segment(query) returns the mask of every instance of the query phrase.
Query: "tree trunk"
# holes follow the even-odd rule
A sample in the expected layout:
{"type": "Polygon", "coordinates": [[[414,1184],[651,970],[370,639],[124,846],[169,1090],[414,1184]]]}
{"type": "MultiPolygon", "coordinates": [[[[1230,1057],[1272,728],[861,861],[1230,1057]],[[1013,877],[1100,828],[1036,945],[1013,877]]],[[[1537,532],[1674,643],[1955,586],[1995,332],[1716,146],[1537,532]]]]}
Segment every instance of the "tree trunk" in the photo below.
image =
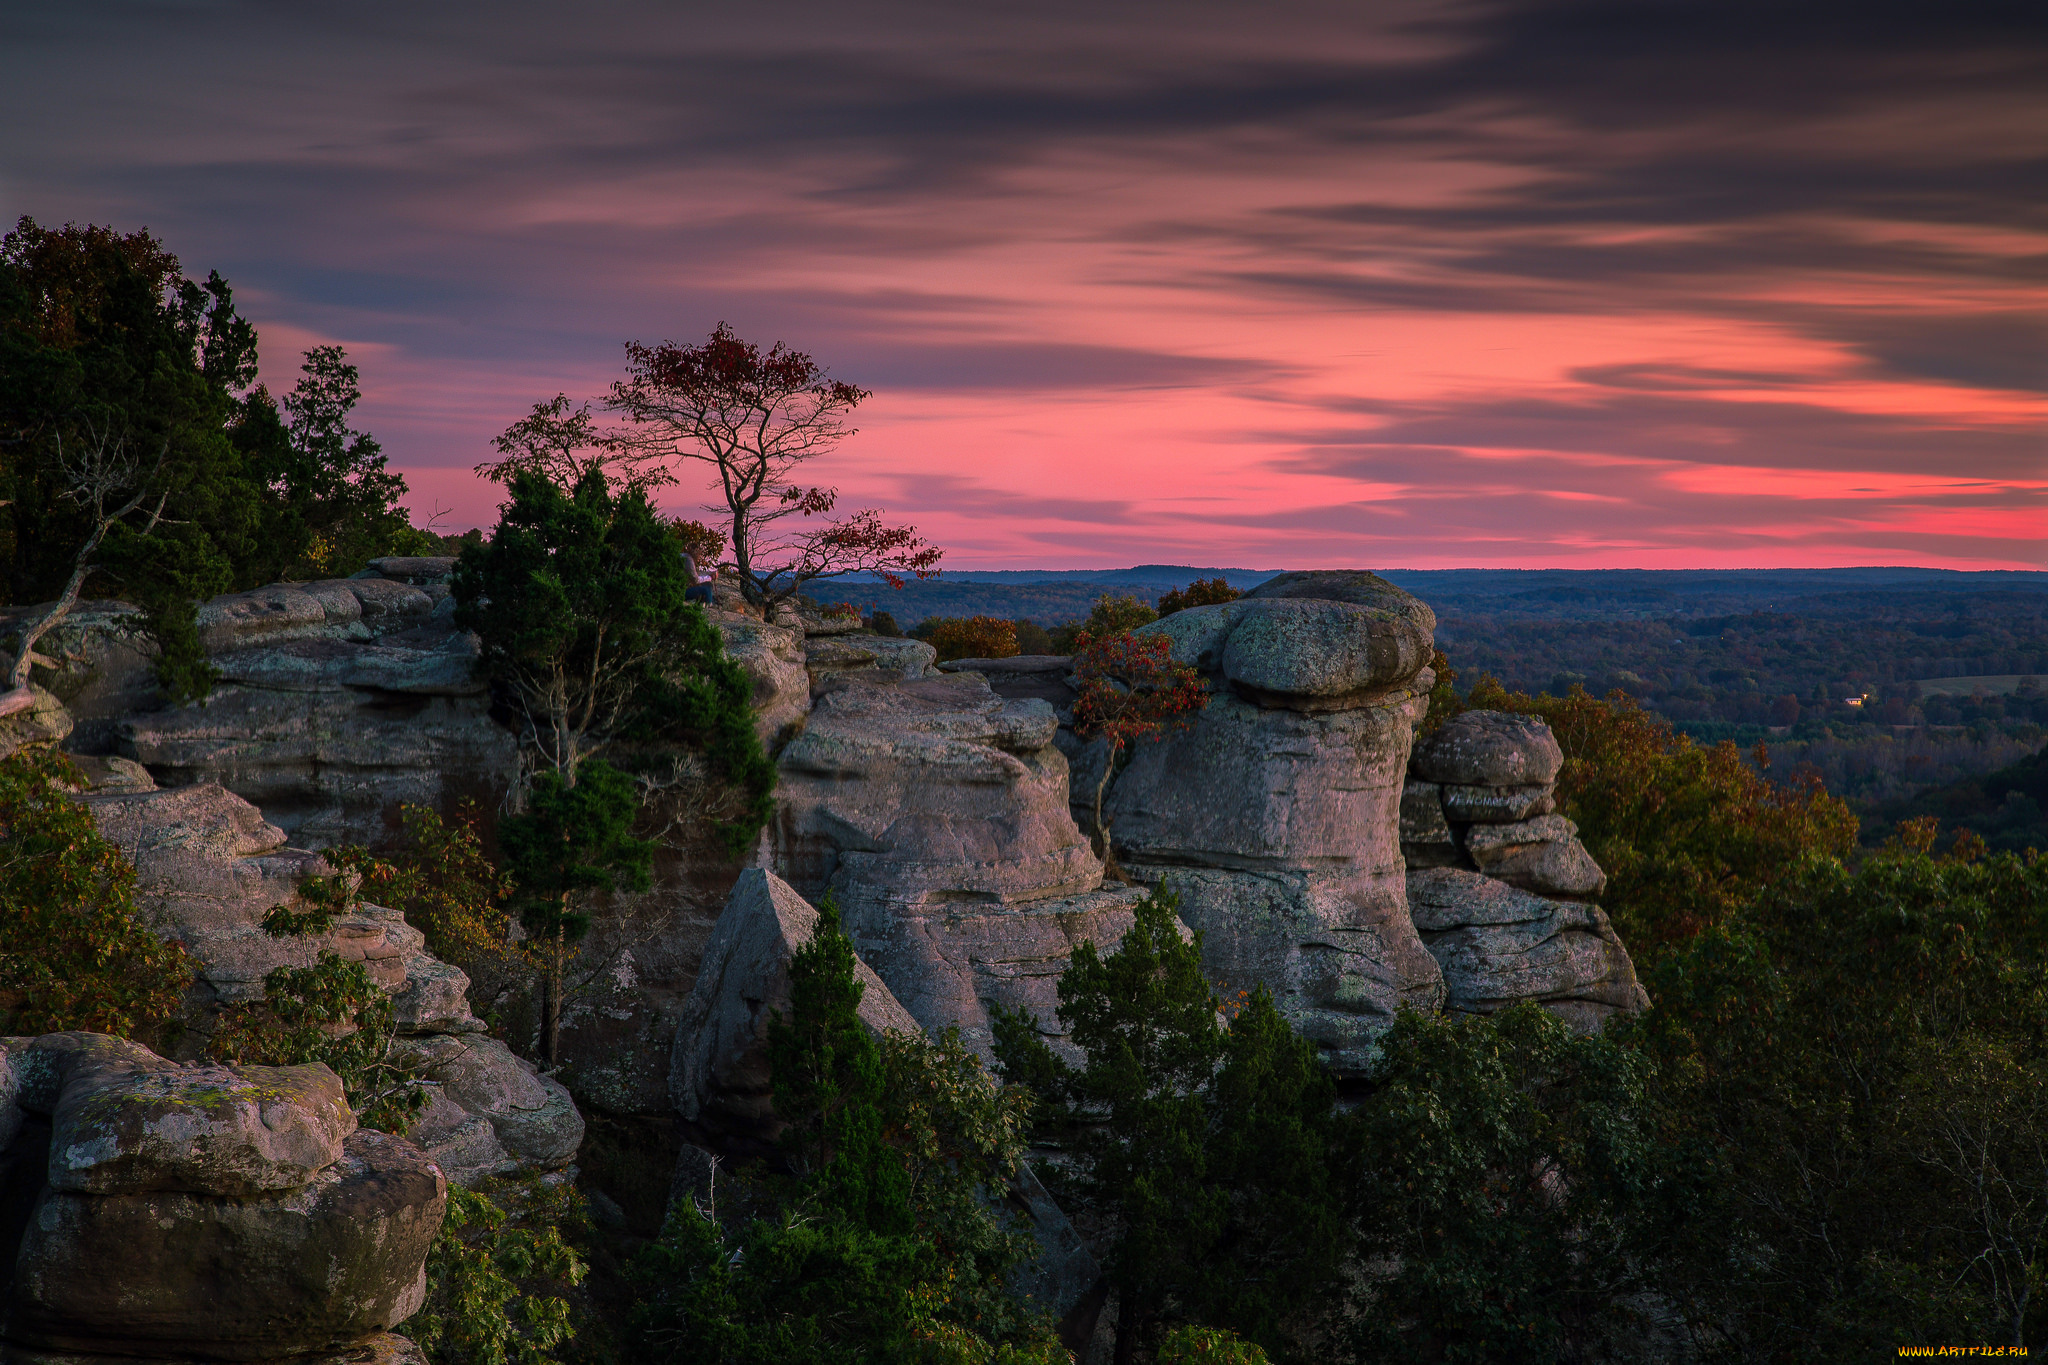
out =
{"type": "Polygon", "coordinates": [[[1105,875],[1116,875],[1121,881],[1121,873],[1117,871],[1112,849],[1110,832],[1103,815],[1103,802],[1107,785],[1113,773],[1118,750],[1111,746],[1106,757],[1102,775],[1097,784],[1094,803],[1094,820],[1097,834],[1102,842],[1101,855],[1104,863],[1105,875]]]}
{"type": "MultiPolygon", "coordinates": [[[[33,696],[28,691],[29,676],[35,656],[34,647],[46,633],[62,621],[76,603],[83,583],[91,567],[88,559],[103,537],[107,523],[103,522],[79,552],[71,575],[61,595],[48,611],[25,627],[20,642],[16,659],[6,680],[10,695],[18,692],[24,697],[33,696]]],[[[17,709],[26,709],[25,702],[17,709]]]]}
{"type": "Polygon", "coordinates": [[[1129,1300],[1120,1301],[1111,1365],[1136,1365],[1141,1339],[1152,1314],[1129,1300]]]}
{"type": "Polygon", "coordinates": [[[545,984],[543,1049],[545,1059],[551,1068],[559,1064],[559,1041],[564,975],[565,941],[565,929],[558,925],[555,943],[551,952],[549,973],[545,984]]]}

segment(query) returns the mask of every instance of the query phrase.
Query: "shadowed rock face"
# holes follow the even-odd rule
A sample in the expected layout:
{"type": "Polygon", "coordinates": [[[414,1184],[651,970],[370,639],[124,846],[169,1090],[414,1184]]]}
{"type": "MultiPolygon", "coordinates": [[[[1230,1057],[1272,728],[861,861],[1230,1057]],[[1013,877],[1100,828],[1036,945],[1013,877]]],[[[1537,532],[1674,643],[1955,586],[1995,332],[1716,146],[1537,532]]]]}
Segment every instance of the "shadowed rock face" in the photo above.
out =
{"type": "MultiPolygon", "coordinates": [[[[771,1018],[791,1007],[790,959],[814,934],[819,913],[788,884],[762,869],[742,872],[714,928],[697,980],[683,1012],[671,1074],[677,1112],[696,1134],[727,1150],[768,1151],[784,1126],[773,1113],[767,1038],[771,1018]]],[[[915,1034],[920,1026],[863,961],[855,967],[864,988],[858,1013],[864,1025],[876,1035],[892,1029],[915,1034]]]]}
{"type": "Polygon", "coordinates": [[[1207,674],[1213,698],[1189,730],[1140,744],[1112,787],[1105,809],[1122,863],[1138,878],[1178,890],[1184,922],[1203,933],[1207,967],[1232,988],[1268,987],[1285,1015],[1342,1072],[1362,1069],[1377,1037],[1400,1006],[1435,1009],[1442,992],[1441,971],[1418,937],[1407,912],[1398,819],[1414,724],[1426,707],[1434,616],[1421,603],[1369,573],[1286,574],[1235,602],[1181,611],[1139,631],[1171,639],[1175,658],[1207,674]]]}
{"type": "MultiPolygon", "coordinates": [[[[152,893],[175,907],[175,937],[205,937],[207,1005],[260,996],[262,972],[298,956],[257,928],[263,910],[288,898],[318,849],[352,841],[379,848],[397,832],[401,802],[450,812],[466,796],[490,811],[518,777],[515,740],[493,717],[473,637],[454,628],[446,558],[382,559],[354,579],[277,585],[215,599],[200,609],[200,631],[224,677],[205,707],[166,707],[156,691],[148,646],[129,627],[125,603],[91,602],[46,638],[47,682],[70,706],[38,719],[77,724],[71,746],[92,767],[95,794],[150,791],[155,777],[183,793],[152,794],[114,837],[132,852],[140,838],[160,872],[152,893]],[[261,805],[262,844],[201,857],[181,844],[179,802],[212,803],[229,796],[261,805]],[[117,781],[113,763],[140,781],[117,781]]],[[[564,1029],[565,1077],[616,1114],[665,1114],[675,1019],[695,973],[698,955],[738,865],[685,792],[654,817],[681,821],[656,863],[657,886],[649,894],[622,899],[585,948],[595,977],[570,1003],[564,1029]]],[[[421,954],[395,915],[369,907],[321,945],[360,959],[394,992],[405,1027],[458,1033],[471,1026],[462,974],[421,954]]],[[[758,729],[771,751],[801,729],[811,693],[801,630],[717,609],[707,614],[752,682],[758,729]]],[[[434,1149],[463,1172],[528,1158],[501,1145],[491,1125],[436,1101],[425,1121],[445,1138],[434,1149]]],[[[887,641],[921,672],[921,641],[887,641]]],[[[110,805],[101,819],[123,821],[110,805]]]]}
{"type": "Polygon", "coordinates": [[[1603,912],[1597,905],[1543,897],[1474,871],[1452,868],[1418,870],[1410,874],[1409,894],[1415,925],[1443,969],[1448,1009],[1465,1013],[1489,1013],[1521,1000],[1533,1000],[1582,1028],[1596,1028],[1614,1013],[1639,1011],[1649,1004],[1628,955],[1603,912]]]}
{"type": "Polygon", "coordinates": [[[1415,773],[1422,780],[1459,786],[1506,788],[1550,787],[1558,778],[1563,760],[1562,750],[1546,723],[1540,717],[1497,711],[1468,711],[1450,718],[1417,750],[1414,760],[1415,773]]]}
{"type": "Polygon", "coordinates": [[[182,1067],[133,1043],[96,1034],[70,1033],[0,1040],[0,1225],[0,1356],[35,1360],[35,1352],[151,1360],[267,1361],[369,1345],[400,1361],[405,1343],[384,1333],[418,1308],[424,1291],[424,1261],[445,1209],[446,1180],[417,1146],[386,1134],[356,1131],[336,1078],[323,1066],[284,1068],[182,1067]]]}

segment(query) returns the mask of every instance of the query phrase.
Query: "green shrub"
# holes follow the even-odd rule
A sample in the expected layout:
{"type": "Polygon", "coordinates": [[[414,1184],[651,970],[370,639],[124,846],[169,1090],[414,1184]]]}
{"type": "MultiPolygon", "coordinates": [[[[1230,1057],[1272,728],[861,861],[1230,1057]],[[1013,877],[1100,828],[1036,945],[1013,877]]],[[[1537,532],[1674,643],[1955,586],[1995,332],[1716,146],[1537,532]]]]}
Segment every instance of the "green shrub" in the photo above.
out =
{"type": "Polygon", "coordinates": [[[136,872],[117,847],[99,834],[90,811],[69,795],[82,781],[68,759],[53,751],[25,750],[0,761],[0,1034],[29,1034],[78,1029],[158,1042],[174,1027],[195,967],[182,947],[154,935],[134,903],[136,872]]]}
{"type": "Polygon", "coordinates": [[[1648,1114],[1650,1063],[1609,1035],[1582,1036],[1532,1002],[1493,1015],[1462,1020],[1403,1012],[1384,1037],[1353,1120],[1361,1184],[1357,1197],[1368,1261],[1387,1268],[1372,1279],[1354,1329],[1360,1358],[1378,1361],[1593,1360],[1612,1358],[1642,1338],[1630,1301],[1650,1287],[1661,1193],[1657,1127],[1648,1114]]]}
{"type": "Polygon", "coordinates": [[[1028,1097],[996,1084],[952,1031],[933,1042],[894,1035],[878,1040],[858,1021],[860,986],[853,951],[828,898],[811,940],[791,958],[791,1007],[771,1024],[769,1045],[776,1113],[787,1121],[783,1176],[757,1172],[750,1180],[752,1219],[691,1200],[672,1208],[662,1236],[636,1267],[644,1298],[634,1318],[639,1358],[663,1365],[800,1365],[804,1362],[1001,1361],[1018,1365],[1060,1359],[1045,1327],[1009,1294],[1004,1274],[1033,1247],[1028,1237],[1000,1220],[989,1199],[1022,1154],[1028,1097]]]}
{"type": "Polygon", "coordinates": [[[1183,1325],[1163,1337],[1156,1359],[1159,1365],[1268,1365],[1269,1357],[1261,1347],[1224,1330],[1183,1325]]]}
{"type": "Polygon", "coordinates": [[[493,1182],[487,1191],[450,1186],[447,1215],[428,1255],[426,1301],[403,1328],[435,1365],[553,1365],[561,1347],[576,1335],[571,1306],[564,1295],[584,1280],[588,1267],[561,1231],[582,1221],[581,1200],[568,1185],[531,1179],[493,1182]]]}
{"type": "Polygon", "coordinates": [[[1229,586],[1225,579],[1218,577],[1210,580],[1195,580],[1184,589],[1171,589],[1157,601],[1157,615],[1162,617],[1197,606],[1227,603],[1236,600],[1244,594],[1229,586]]]}
{"type": "Polygon", "coordinates": [[[1202,968],[1200,935],[1182,940],[1175,894],[1161,888],[1134,907],[1136,921],[1111,955],[1080,943],[1059,983],[1058,1017],[1087,1062],[1076,1071],[1053,1054],[1027,1013],[998,1011],[994,1019],[999,1067],[1006,1079],[1032,1088],[1046,1105],[1042,1135],[1070,1152],[1076,1174],[1056,1187],[1062,1200],[1112,1230],[1104,1268],[1119,1297],[1118,1354],[1149,1347],[1176,1325],[1220,1324],[1289,1359],[1317,1359],[1305,1335],[1333,1308],[1353,1237],[1333,1083],[1307,1041],[1294,1034],[1263,989],[1227,1001],[1216,996],[1202,968]]]}
{"type": "MultiPolygon", "coordinates": [[[[207,1048],[209,1058],[236,1064],[279,1066],[323,1063],[335,1072],[359,1121],[366,1127],[403,1135],[427,1101],[427,1091],[416,1071],[392,1057],[396,1032],[391,998],[371,977],[364,963],[322,948],[311,967],[279,966],[265,975],[262,1001],[223,1008],[207,1048]]],[[[333,875],[305,877],[300,895],[311,908],[300,912],[287,905],[274,906],[262,923],[266,933],[275,937],[295,937],[326,932],[335,917],[354,913],[363,876],[361,869],[374,861],[357,849],[345,849],[329,857],[338,869],[333,875]]]]}

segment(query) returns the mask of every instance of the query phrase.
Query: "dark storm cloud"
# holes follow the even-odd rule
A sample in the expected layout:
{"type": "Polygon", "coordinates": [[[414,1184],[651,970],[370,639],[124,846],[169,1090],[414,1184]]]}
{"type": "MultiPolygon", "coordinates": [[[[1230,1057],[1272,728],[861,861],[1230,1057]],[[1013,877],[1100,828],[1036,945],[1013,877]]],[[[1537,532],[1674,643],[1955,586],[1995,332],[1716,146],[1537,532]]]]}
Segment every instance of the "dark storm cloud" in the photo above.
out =
{"type": "Polygon", "coordinates": [[[915,346],[884,342],[862,348],[861,383],[879,387],[926,390],[1011,388],[1029,390],[1068,390],[1180,388],[1219,383],[1267,380],[1284,372],[1280,366],[1257,360],[1181,356],[1123,348],[1071,344],[969,343],[915,346]]]}
{"type": "Polygon", "coordinates": [[[2030,480],[2043,474],[2043,435],[2033,424],[1956,428],[1911,415],[1847,412],[1813,403],[1760,400],[1731,401],[1640,389],[1641,375],[1631,375],[1625,387],[1577,401],[1525,397],[1475,400],[1451,405],[1359,403],[1352,406],[1378,415],[1369,429],[1288,434],[1308,448],[1278,462],[1291,471],[1383,479],[1377,451],[1452,448],[1589,455],[1716,467],[1956,476],[1961,470],[1988,479],[2030,480]]]}
{"type": "MultiPolygon", "coordinates": [[[[870,25],[904,35],[897,43],[832,45],[833,11],[783,7],[775,25],[707,24],[695,10],[600,5],[585,24],[521,25],[494,7],[352,7],[348,15],[248,6],[118,6],[10,15],[23,56],[105,38],[112,71],[211,39],[250,66],[314,72],[302,99],[344,98],[355,79],[379,114],[320,143],[294,139],[274,160],[186,161],[157,188],[160,198],[250,214],[256,229],[346,227],[354,216],[458,186],[480,213],[556,174],[569,192],[588,178],[647,169],[780,164],[799,152],[824,163],[800,193],[819,202],[904,203],[987,185],[994,173],[1081,143],[1133,144],[1286,129],[1300,158],[1410,142],[1528,169],[1530,180],[1453,205],[1303,204],[1276,221],[1202,224],[1194,230],[1336,257],[1388,229],[1436,238],[1445,264],[1427,280],[1390,280],[1296,270],[1238,271],[1232,283],[1323,296],[1343,306],[1486,311],[1593,307],[1619,289],[1697,291],[1703,276],[1762,270],[2027,277],[2042,265],[1923,242],[1870,240],[1800,217],[1868,214],[1927,223],[2038,225],[2048,222],[2048,159],[2023,153],[2019,125],[1998,126],[2048,81],[2042,7],[2013,4],[1888,5],[1823,3],[1523,4],[1424,7],[1390,28],[1436,42],[1431,55],[1331,60],[1315,29],[1330,13],[1271,10],[1220,24],[1281,34],[1252,60],[1214,44],[1219,11],[1140,11],[1152,60],[1133,60],[1134,27],[1048,9],[1062,41],[1004,53],[919,6],[865,8],[870,25]],[[1981,103],[1987,137],[1934,155],[1895,145],[1915,104],[1981,103]],[[1587,241],[1587,224],[1689,227],[1683,241],[1587,241]],[[1539,119],[1542,135],[1506,125],[1539,119]]],[[[926,251],[961,240],[959,225],[764,217],[660,236],[668,249],[721,257],[831,245],[846,252],[926,251]]],[[[1871,356],[1908,372],[2003,386],[2014,372],[1987,338],[1954,328],[1871,345],[1871,356]]],[[[457,256],[430,272],[448,290],[495,261],[457,256]]],[[[320,297],[347,304],[362,283],[300,277],[320,297]]],[[[200,133],[221,138],[230,115],[199,97],[200,133]]],[[[422,270],[388,283],[431,305],[435,288],[422,270]]],[[[22,85],[60,100],[57,68],[22,85]]],[[[63,161],[61,137],[14,158],[63,161]]],[[[177,62],[150,76],[176,104],[177,62]]]]}

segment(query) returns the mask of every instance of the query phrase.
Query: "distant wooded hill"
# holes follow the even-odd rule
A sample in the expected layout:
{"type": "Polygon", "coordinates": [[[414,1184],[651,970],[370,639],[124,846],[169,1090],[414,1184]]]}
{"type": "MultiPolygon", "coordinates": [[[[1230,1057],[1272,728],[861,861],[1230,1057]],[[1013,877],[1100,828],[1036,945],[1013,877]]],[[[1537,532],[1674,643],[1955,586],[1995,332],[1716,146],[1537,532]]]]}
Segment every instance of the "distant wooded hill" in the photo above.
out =
{"type": "MultiPolygon", "coordinates": [[[[1954,605],[1957,595],[2013,602],[2048,599],[2048,573],[2012,571],[1974,573],[1914,568],[1854,568],[1827,570],[1382,570],[1382,575],[1428,602],[1441,618],[1467,616],[1534,622],[1636,621],[1774,612],[1799,615],[1848,616],[1907,603],[1939,613],[1954,605]]],[[[1103,570],[947,570],[940,579],[893,590],[876,580],[851,578],[815,585],[819,601],[852,601],[867,610],[885,610],[906,627],[932,615],[991,615],[1057,625],[1085,618],[1094,600],[1105,592],[1151,599],[1197,579],[1223,578],[1234,587],[1248,589],[1284,570],[1155,565],[1103,570]]]]}

